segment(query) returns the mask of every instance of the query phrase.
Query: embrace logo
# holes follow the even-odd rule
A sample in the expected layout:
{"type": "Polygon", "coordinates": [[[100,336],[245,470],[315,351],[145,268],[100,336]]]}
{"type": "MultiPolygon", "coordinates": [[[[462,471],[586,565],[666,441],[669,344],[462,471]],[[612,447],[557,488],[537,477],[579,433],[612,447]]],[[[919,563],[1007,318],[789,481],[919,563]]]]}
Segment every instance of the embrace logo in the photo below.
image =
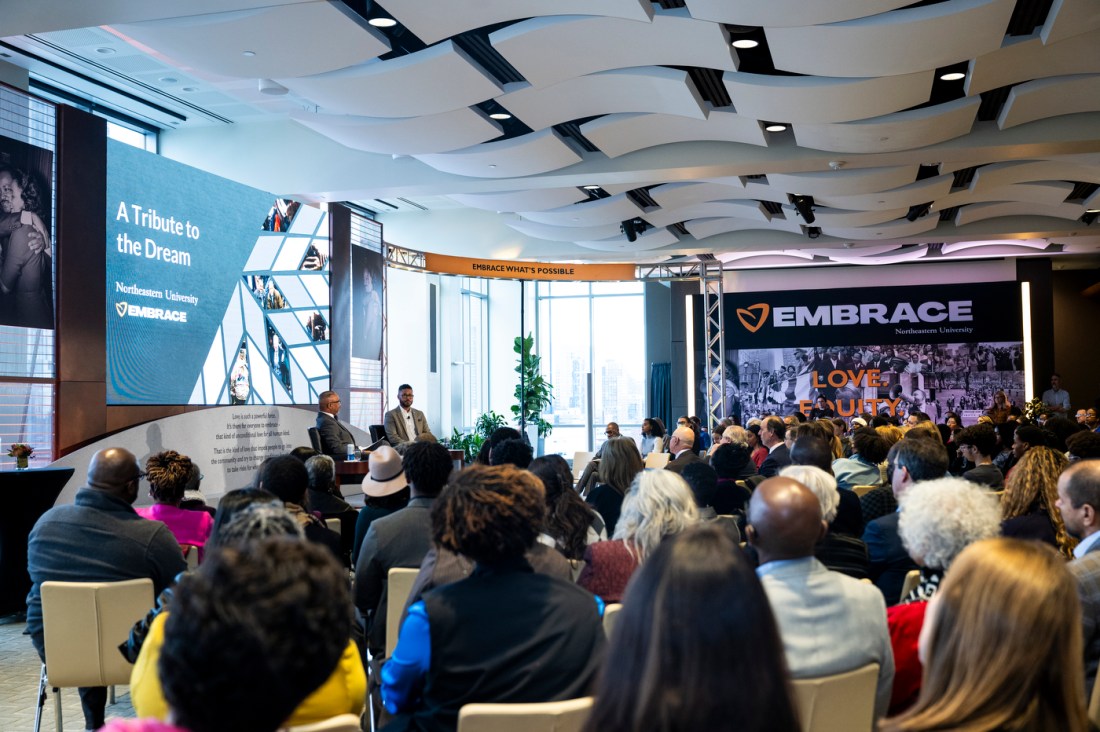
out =
{"type": "Polygon", "coordinates": [[[118,313],[119,317],[125,316],[127,311],[128,305],[124,302],[117,302],[115,305],[116,310],[118,313]]]}
{"type": "Polygon", "coordinates": [[[767,319],[770,312],[770,306],[766,303],[758,303],[745,308],[738,308],[736,311],[737,316],[742,325],[751,333],[755,333],[763,326],[767,319]]]}

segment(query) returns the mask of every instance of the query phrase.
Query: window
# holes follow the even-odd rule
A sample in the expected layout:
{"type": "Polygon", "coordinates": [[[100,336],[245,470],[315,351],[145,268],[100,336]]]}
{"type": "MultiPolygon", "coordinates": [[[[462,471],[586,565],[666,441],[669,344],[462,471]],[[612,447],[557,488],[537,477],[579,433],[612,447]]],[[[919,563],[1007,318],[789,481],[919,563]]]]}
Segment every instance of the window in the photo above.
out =
{"type": "Polygon", "coordinates": [[[542,358],[543,373],[554,387],[554,402],[544,417],[555,426],[545,445],[545,452],[571,456],[574,451],[596,448],[606,439],[604,433],[607,422],[618,422],[622,435],[638,437],[645,410],[645,332],[643,284],[634,282],[561,283],[554,282],[537,284],[538,320],[537,352],[542,358]]]}
{"type": "Polygon", "coordinates": [[[461,312],[462,346],[461,360],[462,376],[462,419],[464,425],[473,425],[480,415],[488,411],[488,287],[487,280],[463,277],[461,289],[461,312]]]}

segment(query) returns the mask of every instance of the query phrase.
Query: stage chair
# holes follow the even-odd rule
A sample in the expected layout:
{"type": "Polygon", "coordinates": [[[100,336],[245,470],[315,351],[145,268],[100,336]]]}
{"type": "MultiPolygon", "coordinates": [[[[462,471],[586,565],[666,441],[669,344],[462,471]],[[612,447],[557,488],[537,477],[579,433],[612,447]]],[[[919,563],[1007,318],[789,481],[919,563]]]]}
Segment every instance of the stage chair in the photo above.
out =
{"type": "Polygon", "coordinates": [[[419,570],[414,568],[391,568],[388,574],[386,620],[386,639],[385,654],[388,659],[392,654],[396,646],[400,629],[400,623],[404,608],[419,570]]]}
{"type": "Polygon", "coordinates": [[[368,429],[371,441],[372,444],[385,437],[385,432],[384,425],[370,425],[368,429]]]}
{"type": "Polygon", "coordinates": [[[311,446],[315,450],[319,453],[323,453],[319,430],[315,427],[311,427],[307,429],[311,446]]]}
{"type": "Polygon", "coordinates": [[[588,718],[594,701],[593,696],[570,700],[541,703],[488,704],[484,703],[467,704],[460,708],[457,732],[514,732],[519,729],[528,732],[579,732],[588,718]]]}
{"type": "Polygon", "coordinates": [[[901,591],[900,599],[904,598],[914,589],[919,585],[920,579],[920,570],[911,570],[906,574],[901,591]]]}
{"type": "Polygon", "coordinates": [[[144,578],[117,582],[44,582],[41,591],[46,662],[42,664],[34,730],[39,732],[47,684],[54,690],[57,732],[62,732],[61,688],[129,685],[132,666],[118,651],[118,645],[127,639],[131,627],[153,607],[154,599],[152,579],[144,578]]]}
{"type": "Polygon", "coordinates": [[[824,677],[792,680],[792,687],[804,732],[871,732],[874,724],[874,711],[879,665],[872,663],[855,670],[824,677]]]}

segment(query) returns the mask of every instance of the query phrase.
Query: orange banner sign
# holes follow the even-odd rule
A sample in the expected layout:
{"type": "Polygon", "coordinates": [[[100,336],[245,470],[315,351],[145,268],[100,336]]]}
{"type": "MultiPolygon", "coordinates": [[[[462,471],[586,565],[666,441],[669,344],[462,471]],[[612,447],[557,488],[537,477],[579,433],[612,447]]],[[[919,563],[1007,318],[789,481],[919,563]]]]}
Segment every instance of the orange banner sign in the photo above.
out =
{"type": "Polygon", "coordinates": [[[635,264],[586,264],[529,262],[467,258],[425,253],[425,269],[435,272],[468,276],[531,280],[594,281],[623,281],[635,279],[635,264]]]}

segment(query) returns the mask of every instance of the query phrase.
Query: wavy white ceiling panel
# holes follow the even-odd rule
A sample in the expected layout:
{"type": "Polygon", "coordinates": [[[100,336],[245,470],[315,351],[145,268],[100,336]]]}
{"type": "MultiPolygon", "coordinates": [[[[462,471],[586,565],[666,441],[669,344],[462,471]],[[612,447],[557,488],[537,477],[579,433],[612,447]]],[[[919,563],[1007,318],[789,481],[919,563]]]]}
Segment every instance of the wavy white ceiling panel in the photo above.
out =
{"type": "Polygon", "coordinates": [[[919,169],[919,165],[878,168],[852,169],[795,174],[784,174],[774,173],[767,175],[772,188],[795,194],[806,194],[816,196],[820,194],[833,196],[866,194],[900,187],[915,181],[919,169]]]}
{"type": "Polygon", "coordinates": [[[937,200],[937,207],[940,209],[976,203],[1018,201],[1028,201],[1047,206],[1059,206],[1073,190],[1075,184],[1064,181],[1046,181],[1048,182],[1024,183],[997,187],[985,186],[951,193],[937,200]]]}
{"type": "Polygon", "coordinates": [[[910,4],[905,0],[816,0],[812,3],[801,0],[771,0],[764,2],[757,0],[687,0],[686,4],[693,17],[722,23],[746,26],[776,27],[817,25],[855,19],[886,12],[910,4]]]}
{"type": "Polygon", "coordinates": [[[815,202],[825,206],[841,209],[870,211],[875,210],[904,208],[926,202],[938,200],[950,192],[953,181],[953,175],[940,175],[893,189],[857,195],[815,195],[815,202]]]}
{"type": "MultiPolygon", "coordinates": [[[[839,210],[820,208],[816,209],[814,225],[828,230],[879,225],[904,217],[908,212],[908,207],[862,211],[854,210],[839,210]]],[[[793,207],[785,207],[788,218],[797,217],[796,211],[793,207]]]]}
{"type": "Polygon", "coordinates": [[[1026,82],[1012,87],[997,119],[999,127],[1005,129],[1040,119],[1077,113],[1100,111],[1100,74],[1090,74],[1058,77],[1026,82]]]}
{"type": "Polygon", "coordinates": [[[939,222],[937,216],[929,215],[912,222],[904,219],[892,221],[873,226],[863,227],[841,227],[821,228],[824,234],[841,239],[862,240],[867,241],[897,239],[917,236],[936,229],[939,222]]]}
{"type": "Polygon", "coordinates": [[[560,169],[579,162],[581,158],[553,128],[515,138],[486,143],[450,153],[416,155],[412,156],[439,171],[479,178],[499,178],[532,175],[560,169]]]}
{"type": "Polygon", "coordinates": [[[935,73],[930,70],[888,77],[854,78],[836,78],[817,76],[781,76],[728,72],[723,75],[723,82],[739,115],[762,120],[796,123],[823,123],[844,122],[876,117],[922,104],[928,101],[935,73]]]}
{"type": "Polygon", "coordinates": [[[710,201],[672,208],[662,208],[650,211],[643,215],[644,219],[656,226],[666,226],[685,221],[700,218],[737,218],[768,223],[772,218],[761,203],[754,201],[710,201]]]}
{"type": "Polygon", "coordinates": [[[507,226],[528,236],[549,241],[559,241],[574,242],[579,239],[588,240],[594,240],[611,239],[621,234],[620,222],[593,226],[572,226],[568,227],[521,220],[506,220],[507,226]]]}
{"type": "Polygon", "coordinates": [[[1031,37],[1007,38],[1002,48],[974,59],[971,63],[966,82],[966,92],[971,96],[1004,86],[1040,78],[1087,73],[1100,73],[1100,30],[1077,35],[1057,43],[1045,44],[1037,34],[1031,37]]]}
{"type": "Polygon", "coordinates": [[[1094,0],[1054,0],[1048,13],[1046,22],[1042,28],[1041,35],[1044,42],[1048,44],[1060,41],[1073,36],[1100,28],[1100,5],[1094,0]]]}
{"type": "Polygon", "coordinates": [[[581,125],[582,134],[608,156],[613,158],[638,150],[669,143],[699,141],[735,142],[763,146],[767,145],[765,134],[758,120],[728,111],[713,109],[705,119],[694,119],[687,117],[664,114],[611,114],[599,117],[581,125]]]}
{"type": "Polygon", "coordinates": [[[589,201],[548,211],[517,212],[522,218],[535,222],[567,227],[595,226],[613,224],[643,215],[642,209],[623,193],[612,197],[589,201]]]}
{"type": "Polygon", "coordinates": [[[1016,0],[949,0],[941,3],[907,8],[853,20],[823,25],[807,25],[767,28],[766,33],[774,65],[777,69],[811,75],[847,77],[891,76],[938,68],[993,51],[1000,47],[1016,0]]]}
{"type": "Polygon", "coordinates": [[[316,114],[301,112],[291,115],[296,121],[348,147],[369,152],[388,154],[416,154],[445,152],[464,148],[494,139],[502,133],[501,125],[476,108],[465,107],[436,115],[407,118],[386,118],[316,114]]]}
{"type": "Polygon", "coordinates": [[[390,51],[390,45],[381,33],[338,3],[311,2],[169,19],[115,26],[116,30],[184,66],[224,76],[254,78],[271,78],[314,75],[366,62],[390,51]],[[293,43],[272,44],[270,39],[284,36],[288,29],[311,28],[310,34],[294,34],[293,43]]]}
{"type": "Polygon", "coordinates": [[[557,0],[550,4],[542,0],[478,0],[474,2],[457,2],[453,0],[386,0],[384,7],[396,19],[426,43],[430,44],[465,31],[520,19],[554,15],[592,15],[613,17],[645,22],[649,22],[654,13],[652,5],[648,0],[601,0],[597,3],[587,0],[557,0]]]}
{"type": "Polygon", "coordinates": [[[841,251],[834,247],[816,249],[812,248],[803,248],[798,251],[815,256],[827,257],[834,260],[858,259],[862,257],[883,255],[898,250],[899,245],[892,243],[888,244],[873,244],[854,246],[852,248],[841,251]]]}
{"type": "Polygon", "coordinates": [[[514,24],[489,35],[490,44],[535,87],[549,86],[568,79],[613,69],[658,65],[698,67],[732,71],[737,68],[734,51],[730,44],[729,35],[720,24],[690,18],[684,9],[655,15],[651,23],[642,23],[629,19],[592,16],[540,17],[514,24]]]}
{"type": "Polygon", "coordinates": [[[276,78],[279,82],[296,93],[318,104],[324,111],[373,117],[409,117],[437,114],[476,104],[499,95],[502,89],[493,78],[450,40],[418,52],[385,61],[377,61],[323,74],[300,78],[276,78]]]}
{"type": "Polygon", "coordinates": [[[579,246],[598,251],[628,251],[633,252],[648,251],[678,243],[678,238],[666,228],[650,229],[640,234],[634,242],[629,242],[624,234],[612,239],[592,240],[578,240],[574,242],[579,246]]]}
{"type": "Polygon", "coordinates": [[[674,208],[707,201],[742,200],[756,198],[742,186],[709,182],[671,183],[655,186],[648,191],[651,198],[659,205],[664,208],[674,208]]]}
{"type": "Polygon", "coordinates": [[[900,112],[872,119],[845,123],[814,125],[801,124],[793,127],[795,138],[801,147],[836,152],[884,153],[915,149],[946,141],[968,134],[972,129],[981,101],[980,97],[966,97],[931,107],[900,112]]]}
{"type": "Polygon", "coordinates": [[[725,233],[753,230],[781,231],[796,234],[801,234],[802,230],[799,222],[781,219],[773,219],[767,223],[746,219],[724,218],[708,218],[706,219],[697,219],[685,222],[684,226],[695,239],[700,241],[709,237],[725,233]]]}
{"type": "Polygon", "coordinates": [[[725,263],[736,263],[738,269],[787,267],[796,266],[803,266],[814,257],[797,250],[790,250],[777,252],[730,252],[716,253],[716,258],[725,263]]]}
{"type": "Polygon", "coordinates": [[[497,101],[516,117],[533,129],[543,129],[560,123],[591,116],[615,113],[660,113],[704,120],[707,114],[703,100],[686,71],[663,67],[640,67],[607,71],[567,80],[546,88],[527,87],[501,95],[497,101]]]}
{"type": "Polygon", "coordinates": [[[1100,183],[1100,167],[1083,166],[1064,161],[1042,160],[995,163],[980,167],[976,171],[970,187],[974,190],[983,190],[994,189],[1013,184],[1027,182],[1061,180],[1100,183]]]}
{"type": "Polygon", "coordinates": [[[1050,244],[1045,240],[1036,240],[1021,239],[1015,240],[972,241],[952,242],[943,242],[942,251],[946,254],[957,254],[961,252],[977,249],[982,249],[984,253],[988,253],[989,249],[1000,249],[1009,246],[1017,249],[1021,248],[1040,251],[1047,248],[1050,244]]]}
{"type": "Polygon", "coordinates": [[[575,187],[536,189],[491,193],[452,194],[447,197],[465,206],[484,210],[502,212],[547,210],[569,205],[587,199],[587,194],[575,187]]]}
{"type": "Polygon", "coordinates": [[[910,247],[897,247],[889,252],[853,257],[846,257],[839,253],[831,258],[834,262],[865,266],[887,264],[895,264],[922,259],[929,253],[926,245],[919,245],[910,247]]]}
{"type": "Polygon", "coordinates": [[[1014,201],[1010,202],[988,203],[973,204],[959,209],[955,217],[955,224],[959,226],[988,219],[1010,216],[1044,216],[1071,220],[1075,220],[1085,213],[1084,207],[1079,204],[1069,204],[1065,203],[1054,206],[1041,205],[1030,202],[1014,201]]]}

